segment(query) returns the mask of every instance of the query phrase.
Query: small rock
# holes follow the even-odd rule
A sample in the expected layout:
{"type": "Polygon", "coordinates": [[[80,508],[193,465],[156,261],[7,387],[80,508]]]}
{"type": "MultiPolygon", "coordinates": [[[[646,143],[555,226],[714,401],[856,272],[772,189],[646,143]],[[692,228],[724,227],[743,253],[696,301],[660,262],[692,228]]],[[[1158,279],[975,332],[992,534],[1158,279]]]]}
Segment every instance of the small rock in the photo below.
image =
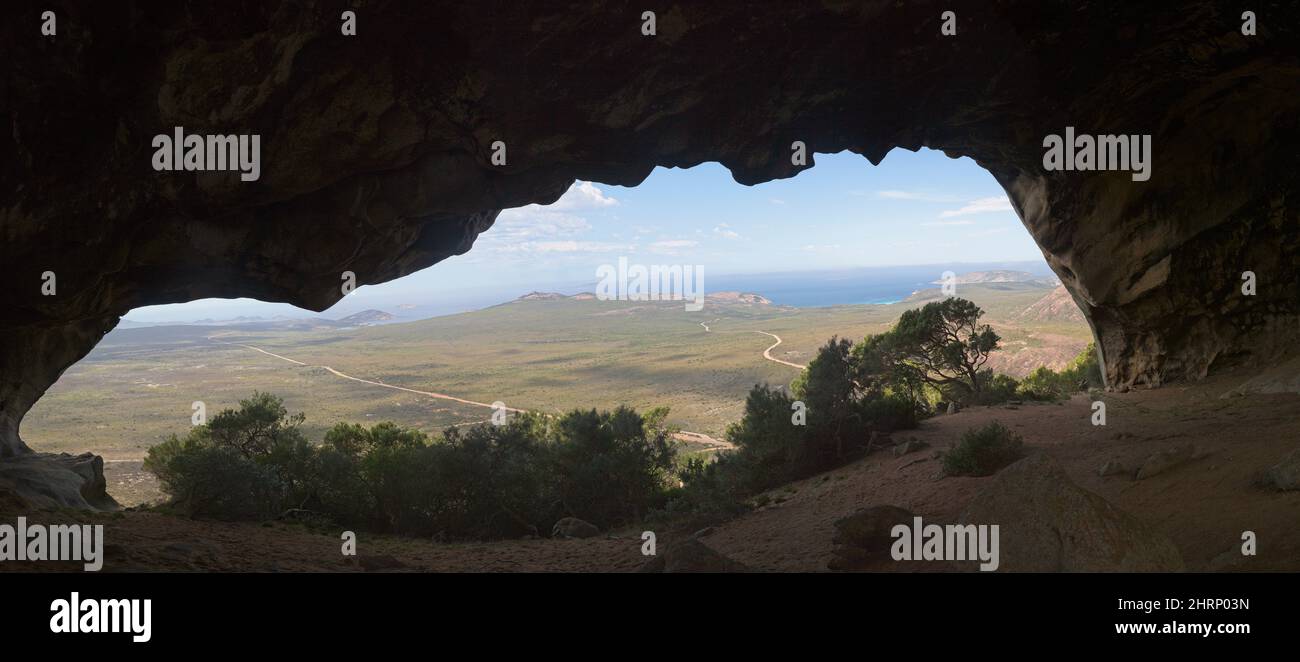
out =
{"type": "Polygon", "coordinates": [[[589,538],[599,534],[599,530],[595,525],[575,517],[565,517],[555,523],[552,533],[552,538],[589,538]]]}
{"type": "Polygon", "coordinates": [[[928,443],[914,440],[910,440],[894,447],[894,454],[896,458],[914,452],[922,450],[928,447],[928,443]]]}
{"type": "Polygon", "coordinates": [[[947,414],[951,415],[958,413],[959,407],[956,402],[950,402],[947,406],[947,414]]]}
{"type": "Polygon", "coordinates": [[[1131,475],[1132,472],[1121,463],[1117,461],[1108,461],[1101,466],[1098,472],[1100,476],[1104,477],[1116,475],[1131,475]]]}
{"type": "Polygon", "coordinates": [[[691,537],[694,538],[699,538],[706,537],[710,535],[715,531],[714,527],[706,527],[695,532],[691,537]]]}
{"type": "Polygon", "coordinates": [[[1136,480],[1142,480],[1166,472],[1188,462],[1197,457],[1195,447],[1191,444],[1184,444],[1154,454],[1145,460],[1137,472],[1136,480]]]}
{"type": "Polygon", "coordinates": [[[870,435],[867,447],[867,452],[872,452],[892,445],[893,441],[888,433],[882,433],[873,429],[870,435]]]}
{"type": "Polygon", "coordinates": [[[720,573],[749,572],[748,567],[717,552],[695,538],[670,545],[664,553],[646,561],[637,572],[690,573],[720,573]]]}
{"type": "Polygon", "coordinates": [[[1296,449],[1286,456],[1282,461],[1266,470],[1265,479],[1270,486],[1280,490],[1300,490],[1300,449],[1296,449]]]}

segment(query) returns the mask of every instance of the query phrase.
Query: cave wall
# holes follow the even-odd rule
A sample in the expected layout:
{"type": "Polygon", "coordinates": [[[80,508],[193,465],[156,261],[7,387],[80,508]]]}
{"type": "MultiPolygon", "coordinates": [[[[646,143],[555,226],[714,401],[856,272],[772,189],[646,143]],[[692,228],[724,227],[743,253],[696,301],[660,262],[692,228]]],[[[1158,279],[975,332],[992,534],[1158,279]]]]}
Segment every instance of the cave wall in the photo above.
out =
{"type": "Polygon", "coordinates": [[[1189,1],[1176,11],[1151,3],[979,2],[522,3],[518,2],[228,2],[18,3],[0,27],[6,75],[0,97],[0,262],[11,285],[0,291],[0,455],[24,452],[17,426],[32,403],[132,307],[210,297],[253,297],[322,311],[341,297],[340,274],[352,270],[361,284],[391,280],[468,250],[502,208],[555,201],[575,178],[633,186],[657,167],[720,161],[742,185],[797,175],[789,145],[799,139],[813,152],[855,151],[878,164],[891,149],[929,147],[972,158],[992,173],[1097,332],[1110,384],[1119,389],[1202,377],[1219,367],[1266,364],[1300,336],[1300,149],[1300,16],[1290,2],[1254,2],[1259,33],[1243,37],[1237,4],[1189,1]],[[261,177],[245,183],[232,173],[154,172],[151,139],[178,126],[199,133],[255,133],[261,135],[261,177]],[[1090,133],[1151,134],[1154,156],[1150,181],[1133,182],[1127,172],[1046,172],[1042,165],[1044,136],[1068,126],[1090,133]],[[341,36],[339,14],[356,10],[358,35],[341,36]],[[957,12],[957,36],[940,36],[940,13],[957,12]],[[1258,295],[1240,296],[1240,273],[1258,274],[1258,295]],[[40,35],[40,13],[57,12],[57,36],[40,35]],[[490,144],[507,143],[507,166],[490,164],[490,144]],[[642,11],[656,11],[657,35],[642,35],[642,11]],[[57,294],[42,295],[42,273],[56,273],[57,294]]]}

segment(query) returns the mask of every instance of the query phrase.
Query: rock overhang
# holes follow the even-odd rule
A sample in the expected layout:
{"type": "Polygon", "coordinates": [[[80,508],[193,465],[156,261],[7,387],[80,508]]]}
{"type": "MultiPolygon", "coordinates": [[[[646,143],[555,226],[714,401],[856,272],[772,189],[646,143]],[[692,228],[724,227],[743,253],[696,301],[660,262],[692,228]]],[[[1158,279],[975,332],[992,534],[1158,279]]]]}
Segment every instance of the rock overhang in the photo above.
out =
{"type": "Polygon", "coordinates": [[[582,12],[542,5],[374,2],[358,9],[358,35],[340,36],[338,7],[252,2],[234,13],[226,6],[182,2],[119,8],[96,4],[58,9],[61,32],[51,40],[20,19],[4,24],[10,74],[0,106],[9,122],[0,145],[11,157],[0,165],[0,254],[15,285],[0,293],[0,446],[21,452],[17,426],[30,405],[132,307],[210,297],[248,296],[322,310],[341,298],[340,274],[351,271],[359,284],[388,281],[466,251],[504,208],[555,201],[575,179],[635,186],[657,166],[684,167],[717,160],[743,185],[796,175],[805,168],[788,159],[795,140],[814,153],[853,151],[878,164],[890,150],[927,147],[973,159],[992,174],[1095,330],[1111,385],[1124,388],[1200,378],[1223,365],[1263,365],[1286,352],[1300,335],[1300,19],[1284,2],[1261,6],[1257,35],[1242,35],[1238,9],[1192,1],[1178,14],[1139,4],[1074,8],[1036,3],[679,3],[657,8],[656,35],[641,34],[643,6],[613,1],[582,12]],[[230,173],[156,172],[149,167],[152,137],[176,129],[261,135],[261,176],[246,183],[230,173]],[[1138,182],[1123,172],[1052,172],[1043,168],[1043,139],[1071,127],[1092,133],[1152,136],[1152,178],[1138,182]],[[58,274],[58,295],[46,297],[39,287],[45,271],[58,274]],[[1241,296],[1240,274],[1259,274],[1258,294],[1241,296]],[[957,35],[940,35],[941,11],[957,15],[957,35]],[[509,149],[505,165],[491,162],[497,140],[509,149]]]}

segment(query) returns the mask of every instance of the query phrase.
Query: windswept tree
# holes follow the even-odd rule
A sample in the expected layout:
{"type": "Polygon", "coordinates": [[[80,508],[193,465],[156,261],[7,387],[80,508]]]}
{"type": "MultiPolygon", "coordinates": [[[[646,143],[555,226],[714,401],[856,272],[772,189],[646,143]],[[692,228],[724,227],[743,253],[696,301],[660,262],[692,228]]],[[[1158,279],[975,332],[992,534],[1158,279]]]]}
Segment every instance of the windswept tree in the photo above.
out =
{"type": "Polygon", "coordinates": [[[978,395],[981,388],[980,372],[994,350],[998,349],[1000,338],[988,325],[978,323],[984,312],[971,301],[953,297],[904,312],[895,327],[878,344],[884,360],[894,370],[913,373],[917,378],[937,387],[956,387],[970,394],[978,395]]]}
{"type": "Polygon", "coordinates": [[[834,457],[843,458],[846,439],[857,439],[863,435],[864,426],[856,406],[860,396],[858,385],[854,382],[853,345],[850,340],[832,337],[819,351],[793,385],[794,395],[807,406],[808,430],[812,443],[809,452],[823,455],[833,449],[834,457]]]}
{"type": "Polygon", "coordinates": [[[241,400],[238,409],[226,409],[215,415],[206,426],[206,432],[215,445],[233,448],[247,458],[267,455],[276,444],[303,439],[299,427],[306,417],[301,413],[289,414],[281,398],[269,393],[255,392],[252,398],[241,400]]]}

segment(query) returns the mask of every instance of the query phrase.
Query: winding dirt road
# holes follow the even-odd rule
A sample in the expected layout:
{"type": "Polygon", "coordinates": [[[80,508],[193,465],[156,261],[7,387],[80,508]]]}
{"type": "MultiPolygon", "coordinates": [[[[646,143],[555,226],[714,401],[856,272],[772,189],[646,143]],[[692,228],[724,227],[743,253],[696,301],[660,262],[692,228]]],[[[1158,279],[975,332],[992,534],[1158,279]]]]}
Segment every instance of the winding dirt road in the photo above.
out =
{"type": "Polygon", "coordinates": [[[782,339],[775,334],[763,331],[752,331],[755,333],[763,334],[775,339],[776,342],[766,349],[763,354],[764,358],[770,361],[796,368],[802,370],[806,368],[806,366],[776,358],[771,355],[771,351],[782,343],[782,339]]]}
{"type": "MultiPolygon", "coordinates": [[[[492,404],[469,400],[441,393],[413,389],[361,378],[349,375],[326,365],[315,366],[247,344],[233,343],[207,338],[213,342],[246,348],[302,367],[319,367],[338,377],[369,385],[401,391],[478,407],[493,408],[492,404]]],[[[700,433],[685,431],[679,431],[673,435],[676,440],[708,446],[707,451],[726,450],[736,448],[732,443],[700,433]]],[[[526,410],[507,407],[501,407],[507,411],[525,414],[526,410]]]]}
{"type": "MultiPolygon", "coordinates": [[[[767,348],[763,353],[763,357],[768,360],[781,364],[802,370],[807,366],[775,358],[770,352],[782,343],[782,339],[775,334],[763,331],[756,330],[751,332],[768,336],[776,340],[774,344],[767,348]]],[[[706,332],[712,332],[712,330],[706,323],[702,322],[700,324],[706,332]]],[[[714,322],[719,321],[715,318],[714,322]]]]}

